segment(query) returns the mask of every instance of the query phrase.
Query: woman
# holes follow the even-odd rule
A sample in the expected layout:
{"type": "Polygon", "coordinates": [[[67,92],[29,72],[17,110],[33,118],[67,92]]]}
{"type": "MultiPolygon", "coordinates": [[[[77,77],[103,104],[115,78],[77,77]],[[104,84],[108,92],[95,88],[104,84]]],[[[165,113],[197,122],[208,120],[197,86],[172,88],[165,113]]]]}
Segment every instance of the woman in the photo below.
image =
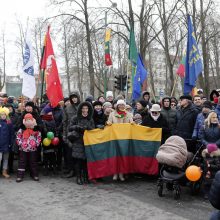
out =
{"type": "Polygon", "coordinates": [[[72,157],[74,158],[75,162],[75,169],[77,177],[75,182],[79,185],[80,185],[88,183],[88,179],[87,166],[86,160],[85,149],[83,139],[83,135],[85,130],[91,130],[95,128],[94,122],[92,116],[93,118],[93,109],[92,105],[88,102],[82,102],[79,106],[77,111],[77,115],[72,118],[70,124],[69,128],[68,137],[69,146],[72,147],[72,157]]]}
{"type": "Polygon", "coordinates": [[[205,148],[207,149],[203,150],[202,155],[204,157],[205,165],[206,163],[205,169],[204,190],[204,196],[206,199],[213,179],[217,171],[220,170],[220,149],[219,151],[220,145],[220,131],[218,118],[216,113],[214,112],[210,112],[207,119],[205,121],[205,125],[201,130],[201,136],[202,144],[207,147],[205,148]]]}
{"type": "MultiPolygon", "coordinates": [[[[118,100],[116,104],[116,106],[115,110],[111,113],[110,114],[107,123],[107,125],[110,125],[118,123],[134,123],[133,121],[133,117],[131,113],[130,113],[125,110],[126,106],[126,104],[124,100],[118,100]]],[[[119,176],[119,178],[122,181],[126,180],[124,179],[124,175],[121,173],[117,174],[114,174],[113,179],[113,180],[117,180],[119,176]]]]}

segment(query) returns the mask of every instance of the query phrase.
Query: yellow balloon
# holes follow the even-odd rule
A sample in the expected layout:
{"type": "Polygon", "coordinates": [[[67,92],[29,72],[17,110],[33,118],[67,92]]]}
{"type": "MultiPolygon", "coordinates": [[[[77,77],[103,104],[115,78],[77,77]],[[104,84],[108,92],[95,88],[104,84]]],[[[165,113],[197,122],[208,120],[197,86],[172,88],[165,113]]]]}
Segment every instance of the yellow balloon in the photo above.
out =
{"type": "Polygon", "coordinates": [[[43,145],[45,146],[49,146],[51,144],[51,140],[47,138],[44,138],[43,141],[43,145]]]}
{"type": "Polygon", "coordinates": [[[202,173],[200,167],[193,165],[192,165],[187,168],[185,174],[186,172],[186,175],[187,179],[193,182],[198,181],[201,177],[202,173]]]}

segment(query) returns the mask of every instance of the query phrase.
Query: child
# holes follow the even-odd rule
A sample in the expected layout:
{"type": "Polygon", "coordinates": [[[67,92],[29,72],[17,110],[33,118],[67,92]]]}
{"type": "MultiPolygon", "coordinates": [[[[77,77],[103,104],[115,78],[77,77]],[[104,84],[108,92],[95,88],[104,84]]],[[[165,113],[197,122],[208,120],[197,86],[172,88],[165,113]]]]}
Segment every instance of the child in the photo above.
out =
{"type": "MultiPolygon", "coordinates": [[[[44,146],[43,144],[43,161],[44,171],[44,175],[48,175],[49,174],[49,170],[52,170],[54,174],[56,173],[57,157],[57,150],[58,152],[57,146],[53,146],[51,143],[49,146],[44,146]]],[[[42,133],[43,139],[46,138],[47,134],[47,132],[53,132],[54,134],[58,133],[56,127],[56,123],[54,119],[52,111],[52,108],[49,103],[43,109],[41,112],[41,118],[44,125],[44,132],[42,133]]]]}
{"type": "Polygon", "coordinates": [[[19,156],[18,169],[16,182],[21,182],[23,179],[28,159],[32,178],[36,181],[39,181],[38,173],[37,160],[38,154],[37,149],[41,142],[41,135],[40,131],[35,131],[34,127],[36,126],[36,121],[30,113],[28,113],[24,115],[23,124],[24,124],[26,129],[20,129],[17,134],[16,140],[19,147],[19,152],[20,150],[19,156]]]}
{"type": "Polygon", "coordinates": [[[0,163],[3,159],[3,166],[2,173],[3,177],[8,178],[10,177],[7,172],[8,167],[8,163],[9,151],[11,144],[13,143],[14,133],[12,124],[7,118],[9,114],[9,109],[5,107],[1,107],[0,110],[0,163]]]}

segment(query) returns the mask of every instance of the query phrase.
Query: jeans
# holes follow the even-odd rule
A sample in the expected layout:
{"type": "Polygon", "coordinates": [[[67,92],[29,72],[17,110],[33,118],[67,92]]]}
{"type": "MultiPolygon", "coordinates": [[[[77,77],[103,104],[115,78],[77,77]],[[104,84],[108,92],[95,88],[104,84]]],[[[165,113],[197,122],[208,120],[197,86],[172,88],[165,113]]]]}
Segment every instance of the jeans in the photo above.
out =
{"type": "Polygon", "coordinates": [[[8,166],[8,161],[9,155],[8,151],[7,153],[0,152],[0,164],[2,160],[3,164],[3,170],[7,170],[8,166]]]}

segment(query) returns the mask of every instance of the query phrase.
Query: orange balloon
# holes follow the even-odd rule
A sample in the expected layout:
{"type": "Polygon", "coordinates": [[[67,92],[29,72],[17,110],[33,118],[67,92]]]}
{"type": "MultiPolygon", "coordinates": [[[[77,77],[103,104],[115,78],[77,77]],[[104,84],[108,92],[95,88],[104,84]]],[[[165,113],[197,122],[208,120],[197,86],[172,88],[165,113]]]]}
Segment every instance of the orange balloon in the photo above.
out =
{"type": "Polygon", "coordinates": [[[186,174],[187,179],[193,182],[198,181],[201,177],[202,173],[200,167],[193,165],[189,166],[186,170],[185,174],[186,174]]]}

